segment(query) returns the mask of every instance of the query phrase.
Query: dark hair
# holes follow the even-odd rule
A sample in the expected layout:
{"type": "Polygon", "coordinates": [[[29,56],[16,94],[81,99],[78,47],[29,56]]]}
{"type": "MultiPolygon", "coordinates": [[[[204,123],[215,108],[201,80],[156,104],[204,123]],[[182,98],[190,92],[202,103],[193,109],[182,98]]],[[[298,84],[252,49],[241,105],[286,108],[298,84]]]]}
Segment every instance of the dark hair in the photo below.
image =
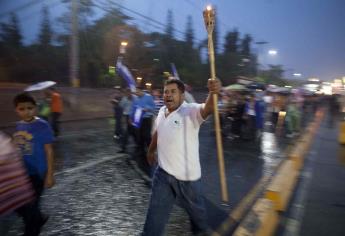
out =
{"type": "Polygon", "coordinates": [[[164,86],[172,84],[176,84],[179,90],[183,93],[185,92],[185,84],[180,80],[173,78],[175,79],[170,79],[166,80],[164,86]]]}
{"type": "Polygon", "coordinates": [[[25,92],[23,93],[21,93],[15,96],[14,100],[13,98],[14,105],[16,108],[19,103],[23,103],[27,102],[31,103],[36,106],[36,102],[34,98],[29,94],[25,92]]]}

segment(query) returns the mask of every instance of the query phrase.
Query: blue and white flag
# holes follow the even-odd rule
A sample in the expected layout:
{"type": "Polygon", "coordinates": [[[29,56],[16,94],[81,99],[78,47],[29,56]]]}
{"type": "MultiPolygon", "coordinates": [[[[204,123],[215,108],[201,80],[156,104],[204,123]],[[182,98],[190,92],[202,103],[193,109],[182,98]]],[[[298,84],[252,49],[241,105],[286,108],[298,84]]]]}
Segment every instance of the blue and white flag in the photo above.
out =
{"type": "Polygon", "coordinates": [[[119,75],[124,79],[125,79],[128,85],[128,86],[132,92],[135,92],[136,88],[136,84],[134,79],[132,75],[128,69],[124,64],[122,64],[121,60],[117,60],[116,66],[116,70],[119,75]]]}
{"type": "Polygon", "coordinates": [[[132,119],[133,121],[133,126],[137,128],[140,128],[144,113],[143,109],[141,107],[137,106],[136,105],[132,119]]]}
{"type": "Polygon", "coordinates": [[[171,63],[172,73],[175,79],[176,79],[180,80],[177,70],[174,63],[171,63]]]}

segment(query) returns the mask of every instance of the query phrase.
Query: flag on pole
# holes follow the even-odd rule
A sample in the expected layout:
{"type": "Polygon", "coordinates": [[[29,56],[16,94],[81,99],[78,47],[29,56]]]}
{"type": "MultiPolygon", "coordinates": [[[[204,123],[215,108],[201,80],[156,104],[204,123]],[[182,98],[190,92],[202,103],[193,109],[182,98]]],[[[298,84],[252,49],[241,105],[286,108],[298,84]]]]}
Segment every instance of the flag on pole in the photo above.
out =
{"type": "Polygon", "coordinates": [[[136,84],[134,79],[132,75],[128,69],[124,64],[122,64],[121,60],[117,60],[116,66],[116,70],[119,75],[127,82],[128,86],[133,93],[136,89],[136,84]]]}
{"type": "Polygon", "coordinates": [[[174,78],[180,80],[177,70],[174,63],[171,63],[172,72],[174,77],[174,78]]]}
{"type": "Polygon", "coordinates": [[[135,106],[134,109],[134,113],[132,118],[133,124],[134,127],[139,128],[140,128],[144,113],[143,109],[139,106],[135,106]]]}

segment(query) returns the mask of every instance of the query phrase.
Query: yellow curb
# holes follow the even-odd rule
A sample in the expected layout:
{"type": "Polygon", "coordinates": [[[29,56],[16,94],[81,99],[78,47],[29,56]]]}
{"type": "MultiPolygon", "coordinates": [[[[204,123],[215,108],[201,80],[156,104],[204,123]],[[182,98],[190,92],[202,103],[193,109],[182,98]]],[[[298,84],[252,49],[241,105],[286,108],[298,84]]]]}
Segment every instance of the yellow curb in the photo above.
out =
{"type": "Polygon", "coordinates": [[[278,223],[278,213],[274,210],[274,206],[273,202],[267,199],[261,198],[255,204],[252,209],[243,221],[243,222],[236,230],[233,235],[236,236],[246,236],[250,235],[261,236],[265,236],[272,235],[278,223]]]}
{"type": "Polygon", "coordinates": [[[257,210],[257,205],[263,205],[260,199],[257,201],[251,211],[241,223],[235,231],[235,235],[240,236],[264,235],[266,236],[273,235],[278,224],[279,217],[277,211],[285,210],[288,205],[289,199],[294,189],[301,166],[296,170],[296,164],[292,157],[291,159],[291,154],[296,153],[301,162],[308,151],[310,147],[315,134],[321,123],[324,114],[324,110],[319,110],[316,115],[315,121],[308,126],[306,134],[305,133],[299,141],[303,144],[298,145],[298,152],[294,149],[289,152],[290,160],[285,160],[279,167],[276,174],[267,188],[266,195],[267,199],[272,203],[272,207],[276,210],[274,214],[271,207],[260,207],[260,212],[261,218],[256,216],[256,222],[253,216],[257,210]],[[256,225],[249,228],[245,226],[248,225],[256,225]]]}
{"type": "Polygon", "coordinates": [[[295,184],[297,179],[298,173],[295,168],[293,160],[285,160],[278,170],[276,174],[269,185],[266,190],[265,197],[270,200],[274,203],[275,210],[280,211],[285,211],[288,205],[289,200],[295,184]]]}
{"type": "Polygon", "coordinates": [[[342,121],[340,124],[340,128],[339,126],[340,130],[338,140],[340,144],[345,144],[345,121],[342,121]]]}

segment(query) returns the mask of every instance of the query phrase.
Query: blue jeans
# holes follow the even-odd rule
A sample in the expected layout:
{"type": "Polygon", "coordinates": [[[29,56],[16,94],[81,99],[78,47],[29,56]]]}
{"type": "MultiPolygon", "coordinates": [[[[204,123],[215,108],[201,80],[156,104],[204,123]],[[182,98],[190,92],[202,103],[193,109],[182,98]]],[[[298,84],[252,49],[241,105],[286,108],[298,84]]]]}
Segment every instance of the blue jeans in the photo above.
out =
{"type": "Polygon", "coordinates": [[[191,181],[183,181],[177,180],[174,176],[170,175],[161,168],[159,166],[155,172],[153,179],[153,183],[150,201],[142,236],[158,236],[163,234],[166,223],[168,222],[169,216],[175,202],[176,201],[186,210],[191,220],[192,230],[194,234],[204,233],[208,232],[206,209],[201,191],[201,180],[191,181]]]}

